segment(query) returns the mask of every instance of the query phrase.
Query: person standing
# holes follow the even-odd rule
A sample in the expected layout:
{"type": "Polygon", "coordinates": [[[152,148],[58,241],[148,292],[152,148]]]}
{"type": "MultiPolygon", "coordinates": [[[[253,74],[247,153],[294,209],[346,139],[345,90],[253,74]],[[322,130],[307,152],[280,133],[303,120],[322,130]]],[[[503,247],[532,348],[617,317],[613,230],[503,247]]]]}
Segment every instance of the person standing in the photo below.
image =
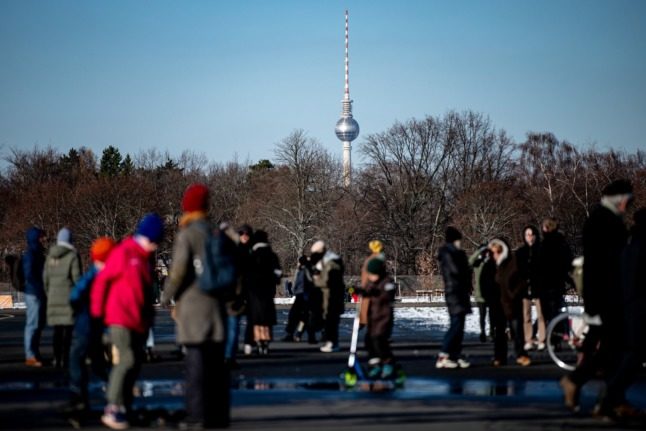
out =
{"type": "Polygon", "coordinates": [[[542,223],[541,227],[543,234],[543,240],[540,245],[538,264],[538,268],[539,298],[546,324],[547,324],[560,313],[561,309],[564,305],[564,298],[566,291],[566,285],[571,279],[569,274],[572,268],[573,256],[565,238],[558,230],[558,222],[553,218],[546,218],[542,223]]]}
{"type": "Polygon", "coordinates": [[[531,361],[524,347],[524,337],[522,327],[522,293],[525,288],[525,282],[521,273],[518,269],[516,257],[509,247],[506,241],[497,238],[490,241],[489,248],[492,254],[492,258],[496,265],[494,280],[500,295],[500,310],[495,311],[495,339],[494,344],[495,356],[494,365],[501,365],[506,362],[507,348],[506,336],[504,335],[507,322],[511,322],[511,327],[517,364],[523,366],[529,366],[531,361]]]}
{"type": "Polygon", "coordinates": [[[44,289],[43,274],[45,259],[45,248],[46,236],[42,230],[34,226],[26,231],[27,248],[22,257],[22,269],[25,281],[25,289],[24,293],[26,306],[26,319],[24,335],[25,365],[32,367],[42,367],[43,365],[40,353],[40,342],[42,331],[46,322],[46,314],[47,300],[44,289]]]}
{"type": "Polygon", "coordinates": [[[44,270],[43,279],[45,292],[47,296],[47,323],[54,328],[53,340],[54,366],[66,370],[69,366],[69,356],[74,320],[74,314],[69,299],[71,291],[82,275],[81,259],[78,252],[73,245],[72,232],[67,228],[62,228],[57,235],[57,243],[50,248],[47,255],[44,270]]]}
{"type": "MultiPolygon", "coordinates": [[[[617,367],[618,357],[617,353],[621,348],[620,334],[622,330],[623,308],[622,295],[619,295],[621,274],[621,255],[627,240],[628,234],[623,218],[632,199],[632,184],[626,180],[615,180],[603,189],[600,204],[593,208],[583,227],[583,283],[584,317],[590,328],[584,340],[582,348],[582,359],[574,371],[562,377],[560,384],[564,394],[564,405],[575,412],[579,409],[579,397],[581,387],[602,370],[607,376],[611,376],[617,367]]],[[[611,414],[614,407],[605,402],[603,414],[611,414]]]]}
{"type": "Polygon", "coordinates": [[[189,186],[184,193],[181,204],[183,212],[173,246],[172,262],[162,296],[162,305],[168,306],[173,298],[175,302],[176,340],[185,347],[187,421],[189,426],[218,427],[227,427],[230,421],[230,393],[229,368],[225,366],[226,309],[225,298],[206,293],[199,286],[194,262],[196,258],[202,263],[205,258],[205,246],[212,229],[208,219],[208,205],[209,191],[205,184],[196,183],[189,186]]]}
{"type": "Polygon", "coordinates": [[[385,260],[378,257],[369,260],[366,266],[367,280],[365,287],[361,289],[363,296],[370,299],[371,305],[368,312],[366,342],[369,358],[369,366],[368,377],[374,379],[394,379],[396,369],[395,358],[389,340],[394,321],[393,304],[395,296],[395,285],[386,272],[385,260]]]}
{"type": "Polygon", "coordinates": [[[515,253],[518,261],[518,265],[527,286],[523,294],[522,304],[524,345],[524,350],[530,350],[534,348],[534,324],[532,318],[532,306],[535,307],[537,317],[536,322],[537,330],[536,349],[540,351],[545,350],[546,322],[544,318],[543,303],[540,298],[538,278],[539,254],[541,243],[538,229],[535,226],[529,225],[523,229],[523,244],[515,253]]]}
{"type": "Polygon", "coordinates": [[[344,310],[344,302],[345,286],[343,278],[344,270],[343,262],[340,256],[328,249],[324,241],[320,240],[312,244],[310,260],[313,267],[313,279],[314,285],[320,289],[322,293],[322,307],[324,326],[324,345],[320,348],[321,352],[327,353],[339,350],[338,335],[338,329],[340,321],[340,317],[344,310]]]}
{"type": "Polygon", "coordinates": [[[444,337],[441,351],[436,362],[436,368],[468,368],[471,364],[460,357],[462,348],[466,315],[471,312],[470,296],[472,272],[465,252],[461,248],[462,234],[455,228],[450,226],[446,228],[445,237],[446,242],[438,251],[438,261],[445,288],[444,293],[450,320],[450,326],[444,337]]]}
{"type": "Polygon", "coordinates": [[[93,373],[103,380],[107,380],[107,365],[104,358],[102,339],[104,328],[102,322],[90,318],[89,310],[90,302],[90,292],[92,284],[98,273],[103,269],[105,262],[115,243],[110,237],[100,237],[93,242],[90,249],[90,258],[92,263],[89,269],[74,286],[69,297],[69,302],[74,312],[74,327],[70,352],[69,371],[71,396],[70,405],[72,412],[85,412],[89,410],[88,389],[88,372],[85,359],[90,358],[93,373]]]}
{"type": "Polygon", "coordinates": [[[272,328],[276,323],[276,311],[274,300],[277,285],[280,281],[282,272],[278,258],[270,246],[267,233],[258,229],[254,234],[251,256],[251,276],[249,288],[249,304],[251,319],[253,326],[254,340],[258,348],[258,353],[266,356],[269,352],[269,344],[272,339],[272,328]]]}
{"type": "Polygon", "coordinates": [[[112,345],[112,368],[109,375],[107,391],[107,403],[101,420],[107,426],[113,429],[126,429],[129,425],[126,415],[130,411],[133,395],[133,387],[143,359],[146,338],[153,321],[152,287],[153,281],[153,269],[151,265],[151,256],[157,249],[163,237],[164,229],[163,220],[156,214],[152,213],[144,216],[139,222],[133,235],[123,240],[110,254],[102,271],[97,275],[90,293],[90,313],[93,318],[101,318],[108,328],[112,345]]]}
{"type": "MultiPolygon", "coordinates": [[[[473,294],[479,313],[479,321],[480,333],[479,340],[483,343],[487,341],[486,324],[488,316],[490,327],[489,332],[492,339],[493,337],[493,321],[490,303],[487,300],[482,288],[486,285],[486,281],[483,282],[485,271],[483,272],[485,262],[489,260],[490,254],[486,244],[479,247],[469,258],[469,265],[473,268],[475,281],[473,294]]],[[[495,299],[499,301],[500,298],[495,299]]]]}

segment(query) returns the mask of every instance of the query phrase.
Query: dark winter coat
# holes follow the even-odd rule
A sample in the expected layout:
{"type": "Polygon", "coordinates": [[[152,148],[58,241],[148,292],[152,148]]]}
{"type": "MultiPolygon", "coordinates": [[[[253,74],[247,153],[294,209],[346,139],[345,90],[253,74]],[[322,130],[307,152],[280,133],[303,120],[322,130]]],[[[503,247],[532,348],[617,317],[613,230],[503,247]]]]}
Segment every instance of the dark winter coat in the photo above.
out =
{"type": "Polygon", "coordinates": [[[59,325],[73,325],[74,321],[73,312],[69,299],[71,293],[74,286],[82,276],[81,261],[77,250],[70,246],[57,244],[51,247],[47,255],[45,264],[43,277],[45,292],[47,296],[47,323],[52,326],[59,325]]]}
{"type": "Polygon", "coordinates": [[[495,280],[500,292],[500,301],[505,317],[509,320],[521,318],[518,314],[522,311],[522,300],[526,285],[522,275],[518,268],[516,257],[505,242],[500,240],[495,240],[503,243],[503,253],[500,259],[496,263],[496,269],[495,280]]]}
{"type": "Polygon", "coordinates": [[[586,313],[592,316],[600,315],[604,321],[604,315],[613,320],[620,319],[622,305],[619,284],[621,254],[627,240],[627,230],[621,217],[602,205],[598,205],[592,211],[583,228],[583,253],[584,257],[583,276],[583,296],[586,313]]]}
{"type": "Polygon", "coordinates": [[[274,298],[276,294],[276,287],[280,280],[282,273],[278,258],[271,248],[268,243],[257,243],[252,247],[251,258],[251,275],[249,287],[249,310],[253,324],[263,326],[271,326],[276,324],[276,311],[274,303],[274,298]]]}
{"type": "Polygon", "coordinates": [[[524,243],[516,252],[517,264],[522,276],[526,283],[527,288],[524,294],[524,298],[536,298],[540,296],[539,269],[539,256],[541,245],[538,230],[532,226],[528,226],[523,229],[523,239],[524,243]],[[531,246],[527,243],[524,237],[524,233],[527,229],[531,229],[535,236],[536,240],[531,246]]]}
{"type": "Polygon", "coordinates": [[[631,236],[622,253],[621,264],[621,282],[623,297],[625,349],[640,354],[643,361],[646,353],[646,226],[635,225],[631,232],[631,236]]]}
{"type": "Polygon", "coordinates": [[[367,332],[370,337],[382,336],[390,333],[394,321],[393,308],[393,304],[395,296],[395,285],[389,276],[385,276],[376,282],[368,282],[366,286],[364,296],[370,298],[370,306],[368,312],[367,332]]]}
{"type": "Polygon", "coordinates": [[[541,242],[538,263],[538,272],[539,296],[554,297],[565,295],[566,285],[571,279],[569,274],[572,268],[573,255],[563,235],[557,231],[544,233],[543,241],[541,242]]]}
{"type": "Polygon", "coordinates": [[[90,330],[90,314],[89,310],[90,296],[90,290],[93,282],[98,272],[97,267],[93,264],[74,285],[69,297],[69,302],[74,312],[74,331],[78,334],[89,334],[90,330]]]}
{"type": "Polygon", "coordinates": [[[238,273],[238,279],[235,290],[227,300],[226,307],[228,315],[234,316],[238,316],[247,311],[248,293],[251,274],[251,248],[249,244],[238,243],[237,249],[236,262],[238,273]]]}
{"type": "Polygon", "coordinates": [[[470,298],[472,273],[466,253],[458,248],[452,243],[447,243],[438,249],[438,256],[439,266],[443,277],[445,288],[445,298],[449,314],[466,314],[471,312],[470,298]]]}
{"type": "Polygon", "coordinates": [[[191,345],[202,344],[210,341],[221,342],[225,341],[225,319],[226,313],[224,301],[219,297],[205,293],[198,285],[193,261],[195,257],[199,257],[203,262],[204,256],[205,242],[211,231],[211,226],[205,218],[199,218],[184,224],[177,233],[173,246],[172,262],[162,295],[162,303],[167,304],[174,298],[176,305],[176,341],[180,344],[187,344],[191,345]]]}
{"type": "Polygon", "coordinates": [[[26,232],[27,244],[27,249],[24,253],[22,259],[23,271],[25,279],[25,293],[34,295],[42,299],[46,297],[44,289],[43,278],[43,274],[45,259],[45,254],[44,249],[39,240],[43,232],[39,228],[33,227],[26,232]]]}

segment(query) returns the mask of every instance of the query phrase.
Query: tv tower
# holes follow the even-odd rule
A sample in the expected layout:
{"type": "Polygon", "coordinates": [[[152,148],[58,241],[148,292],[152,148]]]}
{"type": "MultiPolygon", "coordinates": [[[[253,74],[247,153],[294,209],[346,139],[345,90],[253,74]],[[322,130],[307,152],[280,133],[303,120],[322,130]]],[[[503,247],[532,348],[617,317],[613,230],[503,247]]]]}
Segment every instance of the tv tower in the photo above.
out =
{"type": "Polygon", "coordinates": [[[342,101],[342,113],[340,119],[336,122],[335,133],[337,138],[343,142],[343,174],[344,186],[349,187],[351,180],[351,142],[357,138],[360,130],[359,125],[352,115],[352,102],[349,91],[349,58],[348,49],[349,45],[348,28],[348,12],[346,9],[345,14],[345,82],[344,97],[342,101]]]}

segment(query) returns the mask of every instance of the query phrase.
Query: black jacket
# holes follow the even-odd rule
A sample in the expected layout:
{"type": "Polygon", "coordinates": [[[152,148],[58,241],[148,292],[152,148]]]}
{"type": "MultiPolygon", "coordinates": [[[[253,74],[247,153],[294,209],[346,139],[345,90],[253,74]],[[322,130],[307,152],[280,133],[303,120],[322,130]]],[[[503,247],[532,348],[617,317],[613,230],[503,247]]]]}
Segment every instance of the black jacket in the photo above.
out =
{"type": "Polygon", "coordinates": [[[458,249],[453,243],[447,243],[438,249],[438,259],[445,286],[445,298],[449,313],[452,314],[469,313],[471,310],[470,299],[472,271],[465,251],[458,249]]]}
{"type": "Polygon", "coordinates": [[[583,253],[584,257],[583,278],[583,294],[585,310],[590,315],[601,315],[602,321],[607,319],[616,320],[620,318],[622,304],[619,283],[621,254],[627,239],[627,231],[621,217],[602,205],[598,205],[592,211],[583,228],[583,253]]]}

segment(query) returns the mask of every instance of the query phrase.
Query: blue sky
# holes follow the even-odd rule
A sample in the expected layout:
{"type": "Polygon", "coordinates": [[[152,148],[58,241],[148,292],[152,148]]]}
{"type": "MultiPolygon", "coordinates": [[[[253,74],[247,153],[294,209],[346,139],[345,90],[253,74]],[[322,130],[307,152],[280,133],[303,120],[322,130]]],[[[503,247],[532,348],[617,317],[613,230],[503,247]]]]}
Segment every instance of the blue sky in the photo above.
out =
{"type": "Polygon", "coordinates": [[[274,144],[300,127],[340,158],[342,145],[334,136],[334,125],[341,112],[343,82],[344,9],[350,10],[350,89],[361,134],[353,146],[354,152],[367,134],[384,131],[396,121],[471,109],[488,115],[494,124],[521,142],[528,131],[548,131],[581,147],[612,148],[633,151],[646,147],[646,1],[633,0],[491,1],[150,1],[55,1],[1,0],[0,13],[0,156],[11,148],[28,149],[50,145],[63,152],[86,145],[99,153],[110,144],[127,154],[154,148],[176,155],[186,148],[204,154],[213,161],[272,159],[274,144]]]}

